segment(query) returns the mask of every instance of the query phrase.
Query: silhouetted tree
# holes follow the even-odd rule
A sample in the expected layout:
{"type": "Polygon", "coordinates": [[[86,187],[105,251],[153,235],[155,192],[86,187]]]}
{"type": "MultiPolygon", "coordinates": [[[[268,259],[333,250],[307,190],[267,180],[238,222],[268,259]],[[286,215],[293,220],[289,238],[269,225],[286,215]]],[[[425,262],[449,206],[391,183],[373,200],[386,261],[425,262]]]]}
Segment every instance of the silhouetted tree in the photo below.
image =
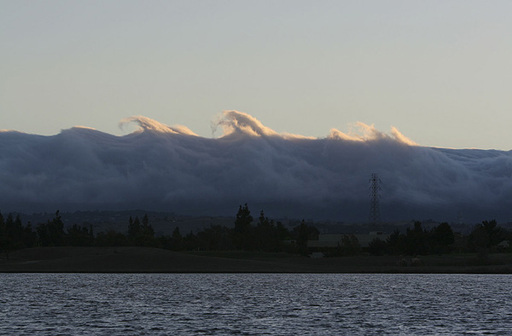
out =
{"type": "Polygon", "coordinates": [[[6,253],[8,259],[9,255],[9,252],[18,248],[20,248],[21,237],[22,233],[21,221],[19,220],[19,216],[16,217],[16,222],[13,218],[13,216],[10,212],[5,220],[4,227],[5,242],[4,249],[6,253]]]}
{"type": "Polygon", "coordinates": [[[29,223],[25,226],[23,233],[23,237],[24,247],[30,248],[36,246],[37,240],[37,235],[32,228],[31,222],[27,222],[29,223]]]}
{"type": "Polygon", "coordinates": [[[0,251],[6,253],[7,258],[9,257],[10,243],[7,229],[3,215],[0,212],[0,251]]]}
{"type": "Polygon", "coordinates": [[[154,237],[155,233],[153,228],[151,224],[149,224],[149,220],[147,214],[145,214],[142,220],[140,245],[145,246],[155,246],[156,244],[154,237]]]}
{"type": "Polygon", "coordinates": [[[130,215],[129,219],[128,234],[128,239],[133,242],[136,242],[138,238],[141,234],[141,228],[140,221],[138,217],[135,218],[135,221],[130,215]]]}
{"type": "Polygon", "coordinates": [[[388,248],[388,244],[384,241],[378,238],[374,238],[368,245],[368,252],[373,255],[377,255],[378,256],[383,255],[387,252],[388,248]]]}
{"type": "Polygon", "coordinates": [[[9,214],[6,221],[6,225],[10,242],[11,248],[14,249],[18,249],[24,247],[23,237],[24,235],[24,229],[19,215],[16,215],[15,219],[13,220],[12,214],[9,214]]]}
{"type": "Polygon", "coordinates": [[[340,245],[338,246],[339,254],[348,256],[349,255],[355,255],[361,252],[361,247],[359,241],[355,235],[351,234],[344,234],[341,239],[340,245]]]}
{"type": "Polygon", "coordinates": [[[433,253],[448,253],[452,251],[454,242],[455,240],[453,231],[451,227],[448,223],[442,223],[435,227],[432,231],[430,237],[430,245],[433,253]]]}
{"type": "Polygon", "coordinates": [[[233,234],[234,246],[238,249],[253,250],[256,244],[254,240],[251,236],[252,230],[251,224],[253,220],[249,209],[247,203],[243,207],[239,205],[239,209],[236,215],[234,232],[233,234]]]}
{"type": "Polygon", "coordinates": [[[171,249],[174,250],[178,251],[183,249],[183,238],[180,232],[179,227],[177,227],[173,230],[171,238],[171,249]]]}
{"type": "Polygon", "coordinates": [[[496,246],[498,244],[503,240],[503,231],[498,225],[495,219],[490,221],[484,221],[482,222],[482,226],[489,238],[489,243],[488,247],[496,246]]]}
{"type": "Polygon", "coordinates": [[[428,253],[427,238],[427,233],[422,227],[421,222],[415,221],[413,230],[407,229],[405,237],[405,245],[406,251],[405,249],[406,254],[411,255],[424,255],[428,253]]]}
{"type": "Polygon", "coordinates": [[[319,232],[315,227],[307,225],[303,219],[300,225],[294,228],[294,234],[296,239],[298,252],[303,255],[307,255],[309,251],[307,245],[308,240],[318,239],[319,232]]]}
{"type": "Polygon", "coordinates": [[[405,236],[397,229],[386,239],[387,251],[387,253],[394,255],[406,254],[405,241],[405,236]]]}
{"type": "Polygon", "coordinates": [[[476,251],[480,252],[485,253],[498,244],[505,238],[504,231],[496,224],[498,223],[494,220],[489,221],[484,221],[476,226],[470,234],[468,241],[468,246],[471,251],[476,251]]]}
{"type": "Polygon", "coordinates": [[[128,233],[128,239],[132,245],[139,246],[156,246],[156,241],[154,238],[154,230],[150,224],[147,214],[143,216],[142,223],[141,222],[137,215],[135,219],[129,218],[128,233]]]}
{"type": "Polygon", "coordinates": [[[45,224],[39,224],[36,229],[38,236],[39,241],[42,246],[64,246],[65,242],[64,224],[62,221],[59,211],[57,211],[53,220],[49,221],[45,224]]]}
{"type": "Polygon", "coordinates": [[[5,252],[8,259],[9,255],[9,252],[18,249],[30,247],[34,247],[36,240],[36,236],[29,222],[27,226],[23,226],[19,213],[14,219],[12,214],[9,214],[5,220],[3,216],[0,212],[0,252],[5,252]]]}
{"type": "Polygon", "coordinates": [[[199,248],[197,236],[192,232],[189,232],[184,238],[184,246],[186,250],[198,250],[199,248]]]}
{"type": "Polygon", "coordinates": [[[240,205],[238,211],[236,215],[235,226],[235,231],[239,233],[243,233],[248,231],[250,228],[253,218],[248,207],[247,203],[243,206],[240,205]]]}
{"type": "Polygon", "coordinates": [[[67,241],[69,245],[74,246],[91,246],[94,242],[94,238],[91,225],[89,228],[80,226],[75,223],[72,227],[67,229],[67,241]]]}
{"type": "Polygon", "coordinates": [[[214,251],[225,250],[229,250],[233,249],[232,241],[231,236],[231,230],[223,226],[217,225],[213,225],[197,233],[198,248],[202,250],[210,250],[214,251]]]}
{"type": "Polygon", "coordinates": [[[260,250],[267,251],[278,251],[280,248],[280,242],[279,233],[276,226],[274,224],[273,220],[269,220],[269,218],[265,216],[262,209],[255,230],[255,237],[257,244],[256,248],[260,250]]]}

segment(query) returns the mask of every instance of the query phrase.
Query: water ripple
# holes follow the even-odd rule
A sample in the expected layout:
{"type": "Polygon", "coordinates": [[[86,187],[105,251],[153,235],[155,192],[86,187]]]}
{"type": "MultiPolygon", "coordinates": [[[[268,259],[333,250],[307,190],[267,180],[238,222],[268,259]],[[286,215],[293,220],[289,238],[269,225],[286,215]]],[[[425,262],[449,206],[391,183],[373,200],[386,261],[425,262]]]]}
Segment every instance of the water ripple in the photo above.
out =
{"type": "Polygon", "coordinates": [[[272,335],[490,335],[507,335],[512,329],[512,295],[509,289],[512,284],[512,276],[502,275],[396,275],[320,274],[0,274],[2,285],[0,289],[0,335],[272,335]]]}

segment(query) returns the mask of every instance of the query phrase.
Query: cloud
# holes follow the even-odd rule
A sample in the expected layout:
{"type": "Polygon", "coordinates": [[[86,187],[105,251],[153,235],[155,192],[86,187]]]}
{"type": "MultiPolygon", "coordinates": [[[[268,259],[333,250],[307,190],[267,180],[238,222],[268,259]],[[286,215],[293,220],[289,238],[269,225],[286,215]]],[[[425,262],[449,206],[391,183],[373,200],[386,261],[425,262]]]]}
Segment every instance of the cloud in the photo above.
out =
{"type": "Polygon", "coordinates": [[[227,110],[229,111],[224,111],[220,117],[218,117],[216,121],[212,123],[212,130],[215,132],[221,126],[223,133],[223,137],[228,138],[234,138],[247,136],[260,137],[276,137],[278,136],[285,139],[312,139],[314,138],[294,134],[286,133],[279,134],[270,128],[263,125],[260,121],[248,114],[233,110],[227,110]]]}
{"type": "Polygon", "coordinates": [[[377,172],[382,180],[381,211],[384,221],[429,218],[441,220],[455,220],[460,212],[468,221],[495,218],[508,221],[512,220],[512,209],[508,203],[512,196],[512,152],[467,149],[461,150],[423,147],[416,144],[394,128],[387,134],[361,123],[355,125],[356,131],[346,134],[334,129],[326,138],[315,139],[275,132],[250,115],[236,111],[225,111],[216,124],[224,133],[216,138],[203,138],[182,126],[167,126],[145,117],[130,117],[121,122],[135,122],[141,129],[122,137],[80,127],[71,128],[53,136],[44,136],[14,132],[0,132],[0,202],[2,211],[40,211],[102,209],[132,209],[136,208],[194,214],[233,215],[239,204],[247,202],[254,211],[264,210],[270,217],[325,218],[343,221],[367,221],[369,207],[369,176],[377,172]]]}
{"type": "Polygon", "coordinates": [[[415,146],[419,145],[401,133],[396,127],[392,127],[391,132],[393,136],[393,138],[402,143],[411,146],[415,146]]]}
{"type": "Polygon", "coordinates": [[[387,134],[383,133],[379,131],[373,125],[369,125],[359,122],[354,125],[355,131],[353,128],[348,135],[336,129],[331,129],[330,133],[328,137],[330,139],[365,142],[383,140],[394,141],[405,144],[411,146],[416,146],[417,144],[413,141],[405,136],[394,127],[392,127],[391,132],[391,136],[387,134]]]}
{"type": "Polygon", "coordinates": [[[248,114],[237,111],[232,110],[230,111],[224,111],[223,116],[218,120],[217,124],[222,127],[224,132],[224,136],[231,136],[235,135],[240,136],[246,135],[253,136],[275,136],[278,134],[270,128],[264,126],[260,121],[253,117],[248,114]]]}
{"type": "Polygon", "coordinates": [[[147,131],[151,132],[164,133],[178,134],[187,135],[198,136],[188,128],[186,126],[178,125],[173,126],[173,127],[165,125],[154,120],[143,116],[135,116],[123,119],[118,125],[122,129],[127,124],[131,123],[135,123],[139,125],[139,129],[138,132],[147,131]]]}

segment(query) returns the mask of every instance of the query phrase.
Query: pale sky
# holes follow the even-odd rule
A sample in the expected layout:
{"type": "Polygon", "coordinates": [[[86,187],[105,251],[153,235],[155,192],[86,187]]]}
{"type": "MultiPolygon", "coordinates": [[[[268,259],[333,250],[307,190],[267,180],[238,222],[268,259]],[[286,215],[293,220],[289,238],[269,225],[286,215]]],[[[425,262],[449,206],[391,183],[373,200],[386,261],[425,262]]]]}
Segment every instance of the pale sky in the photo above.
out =
{"type": "Polygon", "coordinates": [[[512,150],[512,1],[431,0],[427,1],[298,1],[219,1],[72,1],[0,0],[0,128],[47,135],[78,125],[86,126],[117,135],[126,134],[117,127],[120,120],[133,115],[142,115],[169,125],[182,124],[201,136],[212,137],[211,123],[222,110],[237,110],[250,114],[275,131],[325,138],[333,127],[348,132],[352,124],[360,121],[387,132],[393,127],[422,146],[512,150]]]}

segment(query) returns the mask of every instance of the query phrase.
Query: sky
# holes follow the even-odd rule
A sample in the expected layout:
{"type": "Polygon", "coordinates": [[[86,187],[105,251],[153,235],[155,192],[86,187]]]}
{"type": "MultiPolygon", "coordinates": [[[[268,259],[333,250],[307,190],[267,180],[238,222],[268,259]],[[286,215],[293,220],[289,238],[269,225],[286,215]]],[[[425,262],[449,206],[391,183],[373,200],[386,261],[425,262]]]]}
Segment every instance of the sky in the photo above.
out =
{"type": "Polygon", "coordinates": [[[54,1],[0,0],[0,128],[52,136],[79,124],[115,135],[127,134],[129,130],[119,128],[119,121],[127,117],[142,115],[168,125],[184,125],[202,137],[215,137],[212,126],[223,110],[238,110],[249,114],[277,132],[325,138],[333,127],[347,133],[359,121],[387,132],[394,126],[404,135],[423,146],[512,150],[512,99],[509,92],[512,85],[512,2],[459,0],[403,1],[221,1],[54,1]]]}

